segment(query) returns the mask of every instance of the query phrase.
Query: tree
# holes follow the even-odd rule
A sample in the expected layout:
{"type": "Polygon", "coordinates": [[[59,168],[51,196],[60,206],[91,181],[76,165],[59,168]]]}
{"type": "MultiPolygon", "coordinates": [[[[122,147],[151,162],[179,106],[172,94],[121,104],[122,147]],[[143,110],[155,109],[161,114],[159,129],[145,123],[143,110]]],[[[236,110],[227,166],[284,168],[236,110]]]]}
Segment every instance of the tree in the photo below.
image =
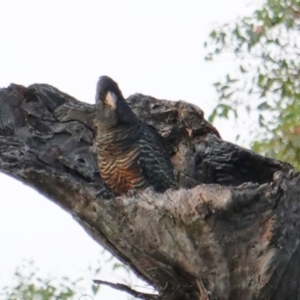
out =
{"type": "Polygon", "coordinates": [[[299,29],[300,23],[300,0],[267,0],[260,9],[255,10],[252,15],[240,19],[236,22],[223,25],[211,32],[209,41],[205,44],[208,49],[207,60],[214,60],[219,56],[224,57],[228,55],[234,58],[236,68],[228,73],[223,80],[214,83],[219,96],[218,103],[211,116],[211,122],[216,116],[228,118],[231,114],[235,116],[240,125],[246,114],[252,113],[252,117],[245,127],[252,133],[252,140],[256,140],[252,145],[254,150],[266,155],[290,162],[299,169],[300,165],[299,161],[300,149],[299,145],[300,87],[299,75],[300,71],[299,29]]]}
{"type": "Polygon", "coordinates": [[[154,192],[151,188],[141,191],[135,195],[106,199],[99,198],[99,192],[106,189],[100,178],[94,155],[91,149],[95,132],[94,121],[95,106],[80,102],[48,85],[35,84],[26,88],[16,84],[0,90],[0,170],[36,189],[57,204],[73,217],[86,231],[93,238],[131,268],[136,274],[154,287],[158,294],[139,293],[126,286],[110,284],[143,299],[174,299],[296,299],[298,294],[300,268],[298,259],[300,235],[300,204],[298,200],[300,189],[300,176],[289,164],[264,157],[220,139],[216,130],[205,119],[201,109],[181,101],[177,102],[161,101],[139,94],[131,96],[127,101],[140,118],[157,127],[170,148],[170,154],[182,187],[178,190],[168,190],[162,194],[154,192]],[[188,190],[184,186],[190,184],[185,175],[203,183],[188,190]]]}

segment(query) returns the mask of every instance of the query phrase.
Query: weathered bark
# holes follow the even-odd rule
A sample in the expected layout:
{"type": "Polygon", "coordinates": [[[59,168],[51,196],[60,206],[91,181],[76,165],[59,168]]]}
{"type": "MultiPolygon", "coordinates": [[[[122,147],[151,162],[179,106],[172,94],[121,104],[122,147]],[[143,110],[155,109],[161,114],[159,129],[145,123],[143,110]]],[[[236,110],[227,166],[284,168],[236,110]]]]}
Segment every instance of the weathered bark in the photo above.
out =
{"type": "Polygon", "coordinates": [[[100,178],[92,146],[94,135],[94,106],[80,102],[50,86],[35,84],[27,88],[15,85],[0,90],[0,170],[38,190],[72,215],[94,239],[128,265],[142,278],[154,286],[160,296],[147,299],[299,299],[300,209],[300,175],[288,164],[266,158],[220,139],[217,131],[204,119],[202,110],[184,102],[161,101],[139,94],[129,97],[128,102],[135,112],[144,120],[158,128],[170,147],[170,154],[182,187],[179,191],[168,190],[163,194],[157,194],[150,188],[134,196],[102,199],[98,196],[106,189],[100,178]],[[197,180],[202,183],[190,189],[184,188],[194,186],[197,180]]]}

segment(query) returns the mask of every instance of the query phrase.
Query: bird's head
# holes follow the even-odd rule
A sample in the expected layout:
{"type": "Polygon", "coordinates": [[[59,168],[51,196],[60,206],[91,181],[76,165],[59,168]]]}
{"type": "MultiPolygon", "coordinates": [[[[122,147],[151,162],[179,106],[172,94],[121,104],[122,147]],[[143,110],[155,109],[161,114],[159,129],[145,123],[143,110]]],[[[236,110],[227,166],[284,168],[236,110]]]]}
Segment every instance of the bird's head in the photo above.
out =
{"type": "Polygon", "coordinates": [[[124,99],[122,93],[119,88],[116,82],[107,76],[101,76],[98,81],[97,85],[96,94],[97,120],[99,126],[106,129],[113,128],[119,125],[126,125],[135,124],[138,120],[137,116],[134,114],[124,99]]]}

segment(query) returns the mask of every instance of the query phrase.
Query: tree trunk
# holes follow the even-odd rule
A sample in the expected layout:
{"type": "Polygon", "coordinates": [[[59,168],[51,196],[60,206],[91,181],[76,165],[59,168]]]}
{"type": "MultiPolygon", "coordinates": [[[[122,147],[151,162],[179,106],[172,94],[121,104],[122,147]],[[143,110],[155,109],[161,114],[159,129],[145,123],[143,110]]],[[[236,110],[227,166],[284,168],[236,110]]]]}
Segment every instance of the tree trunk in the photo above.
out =
{"type": "Polygon", "coordinates": [[[154,286],[160,295],[139,295],[144,299],[170,299],[175,300],[224,299],[299,299],[300,244],[300,176],[289,164],[267,158],[222,140],[215,129],[204,119],[203,113],[199,108],[184,102],[161,101],[138,93],[126,100],[139,117],[157,128],[166,140],[181,188],[177,190],[168,190],[162,195],[149,188],[131,197],[101,198],[106,189],[100,178],[92,145],[95,134],[94,117],[94,106],[79,101],[48,85],[35,84],[26,88],[15,84],[0,90],[0,170],[39,191],[71,214],[94,239],[130,267],[140,277],[154,286]]]}

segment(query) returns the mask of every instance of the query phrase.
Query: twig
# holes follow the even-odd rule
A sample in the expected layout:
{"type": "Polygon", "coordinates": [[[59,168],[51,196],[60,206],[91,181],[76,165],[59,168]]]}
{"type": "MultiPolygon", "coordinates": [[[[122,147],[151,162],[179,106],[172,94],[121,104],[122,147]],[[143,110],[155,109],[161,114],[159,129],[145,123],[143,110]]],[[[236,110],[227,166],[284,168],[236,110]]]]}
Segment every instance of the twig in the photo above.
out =
{"type": "Polygon", "coordinates": [[[117,290],[123,291],[137,298],[139,298],[145,300],[159,300],[159,295],[143,293],[137,291],[132,289],[128,286],[124,284],[118,283],[113,283],[101,280],[93,280],[94,283],[99,284],[103,284],[111,287],[117,290]]]}

